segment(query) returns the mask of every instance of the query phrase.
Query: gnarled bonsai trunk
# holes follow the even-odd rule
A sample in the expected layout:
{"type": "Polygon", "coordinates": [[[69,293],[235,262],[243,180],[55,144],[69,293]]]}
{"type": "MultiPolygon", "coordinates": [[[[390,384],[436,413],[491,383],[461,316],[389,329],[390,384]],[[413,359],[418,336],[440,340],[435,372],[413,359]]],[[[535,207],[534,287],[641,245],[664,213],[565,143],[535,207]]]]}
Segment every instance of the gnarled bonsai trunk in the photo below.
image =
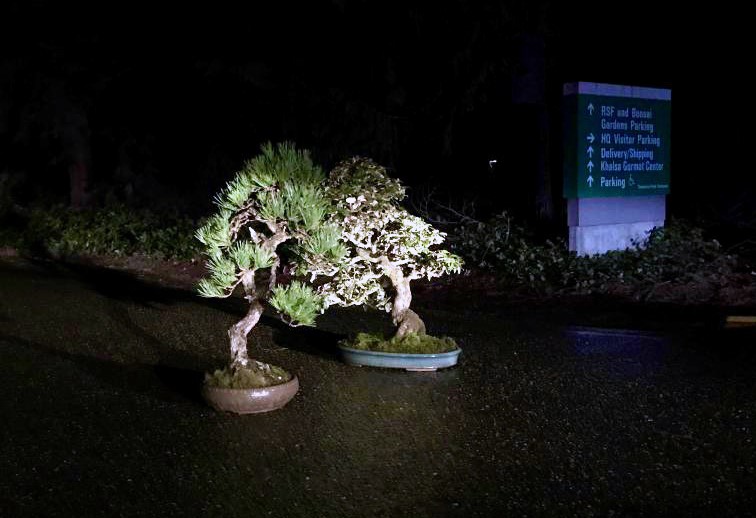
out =
{"type": "Polygon", "coordinates": [[[235,324],[229,329],[228,333],[230,340],[230,344],[233,367],[246,367],[249,362],[247,347],[247,337],[249,333],[259,321],[262,315],[264,308],[257,296],[255,284],[255,270],[247,270],[242,277],[242,284],[246,295],[245,298],[251,303],[248,311],[244,318],[235,324]]]}
{"type": "Polygon", "coordinates": [[[247,347],[247,336],[249,333],[258,322],[263,312],[263,305],[257,300],[253,300],[247,313],[244,318],[235,324],[229,329],[228,333],[230,340],[230,344],[232,359],[232,365],[236,367],[246,367],[249,361],[247,347]]]}
{"type": "MultiPolygon", "coordinates": [[[[268,224],[269,229],[275,234],[263,241],[262,245],[274,254],[275,259],[270,271],[270,276],[267,287],[258,292],[255,281],[256,270],[252,269],[244,272],[241,278],[241,283],[245,293],[245,298],[250,304],[249,310],[243,319],[232,326],[228,331],[232,360],[232,367],[247,367],[249,363],[247,344],[247,336],[259,321],[264,311],[264,307],[260,301],[265,299],[276,284],[276,273],[280,260],[276,253],[277,246],[292,237],[277,225],[268,224]]],[[[258,367],[267,369],[266,364],[256,362],[258,367]]],[[[233,226],[239,227],[238,221],[233,226]]],[[[238,231],[237,227],[234,232],[238,231]]]]}
{"type": "Polygon", "coordinates": [[[410,308],[412,297],[410,286],[410,278],[405,277],[400,267],[392,265],[388,267],[384,264],[387,273],[395,289],[395,293],[391,315],[393,323],[398,327],[394,337],[401,338],[410,333],[425,334],[426,330],[424,323],[420,317],[410,308]]]}

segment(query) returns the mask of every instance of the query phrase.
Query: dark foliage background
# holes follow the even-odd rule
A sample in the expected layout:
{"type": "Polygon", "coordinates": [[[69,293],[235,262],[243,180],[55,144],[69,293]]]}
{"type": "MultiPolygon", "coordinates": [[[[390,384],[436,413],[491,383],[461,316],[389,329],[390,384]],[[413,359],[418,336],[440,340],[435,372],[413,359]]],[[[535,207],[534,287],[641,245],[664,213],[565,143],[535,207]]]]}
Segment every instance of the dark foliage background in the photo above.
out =
{"type": "Polygon", "coordinates": [[[562,83],[579,80],[673,88],[673,190],[669,206],[678,215],[700,215],[735,225],[754,220],[754,180],[742,152],[750,141],[744,122],[752,113],[743,57],[748,39],[745,16],[737,8],[553,2],[444,0],[436,2],[322,0],[164,6],[144,2],[72,3],[35,0],[6,2],[1,9],[5,27],[0,33],[0,173],[18,201],[68,201],[77,163],[86,168],[86,204],[117,200],[134,206],[173,207],[195,216],[206,213],[211,196],[245,157],[255,154],[261,142],[288,139],[310,150],[326,168],[345,156],[363,153],[386,165],[418,192],[428,186],[458,198],[477,199],[483,211],[507,209],[522,219],[546,219],[561,225],[560,107],[562,83]]]}

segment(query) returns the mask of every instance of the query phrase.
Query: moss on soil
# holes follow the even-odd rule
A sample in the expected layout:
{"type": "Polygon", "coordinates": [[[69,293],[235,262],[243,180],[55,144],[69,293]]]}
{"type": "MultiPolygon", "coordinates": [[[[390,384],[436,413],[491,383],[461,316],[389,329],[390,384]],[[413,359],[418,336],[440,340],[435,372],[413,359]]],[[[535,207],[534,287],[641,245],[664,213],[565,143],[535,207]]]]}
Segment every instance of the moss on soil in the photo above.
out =
{"type": "Polygon", "coordinates": [[[452,338],[446,337],[436,337],[425,334],[419,334],[411,333],[401,338],[394,337],[388,340],[379,335],[364,333],[359,333],[355,339],[341,342],[343,346],[355,349],[379,352],[413,354],[438,354],[453,351],[458,348],[456,343],[452,338]]]}
{"type": "Polygon", "coordinates": [[[257,366],[252,366],[245,368],[240,368],[228,367],[214,371],[212,374],[208,373],[205,374],[205,384],[212,387],[223,388],[243,389],[256,388],[262,388],[285,383],[292,379],[292,375],[280,367],[266,364],[261,364],[266,366],[266,368],[261,368],[257,366]]]}

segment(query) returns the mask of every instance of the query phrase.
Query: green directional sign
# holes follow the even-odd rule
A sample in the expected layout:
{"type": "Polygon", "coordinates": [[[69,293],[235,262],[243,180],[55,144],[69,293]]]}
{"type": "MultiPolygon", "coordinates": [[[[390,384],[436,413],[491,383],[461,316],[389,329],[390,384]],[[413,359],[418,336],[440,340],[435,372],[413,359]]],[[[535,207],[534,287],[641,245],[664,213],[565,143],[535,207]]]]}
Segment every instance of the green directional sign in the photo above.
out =
{"type": "Polygon", "coordinates": [[[671,94],[670,90],[582,82],[565,86],[564,107],[564,196],[568,198],[640,196],[665,194],[669,192],[671,168],[670,157],[671,94]]]}

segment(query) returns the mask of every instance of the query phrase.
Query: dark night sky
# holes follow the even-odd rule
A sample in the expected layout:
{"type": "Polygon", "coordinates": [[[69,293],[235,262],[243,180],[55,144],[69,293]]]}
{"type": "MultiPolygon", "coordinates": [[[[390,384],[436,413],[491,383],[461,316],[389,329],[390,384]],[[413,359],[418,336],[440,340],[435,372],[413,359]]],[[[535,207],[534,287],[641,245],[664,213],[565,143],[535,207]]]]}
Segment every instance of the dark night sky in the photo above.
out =
{"type": "MultiPolygon", "coordinates": [[[[738,127],[747,111],[745,44],[750,38],[743,11],[625,3],[448,1],[430,3],[341,1],[273,2],[242,10],[230,3],[165,9],[137,2],[80,6],[40,0],[5,4],[2,42],[0,147],[4,155],[0,170],[28,169],[38,176],[61,161],[55,119],[68,103],[87,115],[94,178],[108,182],[125,160],[132,172],[157,178],[161,184],[185,185],[180,193],[213,191],[243,157],[249,156],[265,140],[293,139],[327,166],[348,154],[367,154],[392,167],[410,184],[453,184],[461,174],[486,189],[484,164],[492,157],[505,159],[496,188],[513,191],[506,175],[524,164],[507,158],[528,147],[528,129],[512,101],[512,75],[518,66],[517,42],[523,34],[538,34],[545,43],[546,102],[554,128],[558,125],[562,83],[577,80],[673,88],[673,193],[690,204],[712,190],[701,185],[716,176],[716,197],[755,186],[742,155],[728,150],[745,148],[746,137],[738,127]],[[48,157],[31,164],[29,157],[48,157]]],[[[552,133],[552,156],[558,157],[558,130],[552,133]]]]}

